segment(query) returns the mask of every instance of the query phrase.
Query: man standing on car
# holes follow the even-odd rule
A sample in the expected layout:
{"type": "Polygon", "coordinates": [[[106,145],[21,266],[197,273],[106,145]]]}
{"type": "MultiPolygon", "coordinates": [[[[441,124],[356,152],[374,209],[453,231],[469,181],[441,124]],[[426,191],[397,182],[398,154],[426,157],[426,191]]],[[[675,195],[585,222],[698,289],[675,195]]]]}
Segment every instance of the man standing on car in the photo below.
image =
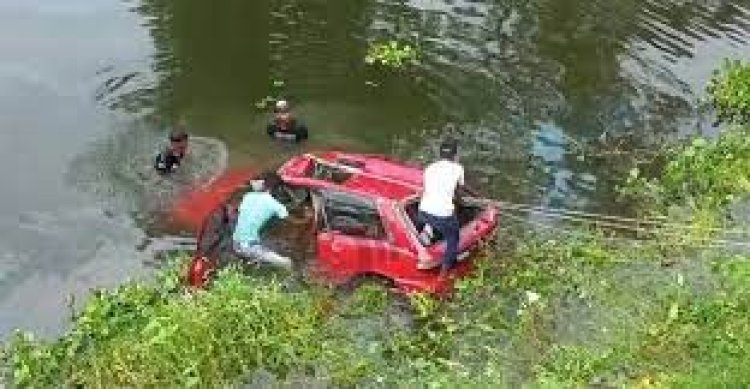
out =
{"type": "Polygon", "coordinates": [[[260,241],[261,230],[274,217],[284,219],[288,217],[288,212],[285,206],[270,194],[282,182],[280,177],[274,172],[266,172],[261,175],[262,185],[259,191],[252,191],[245,194],[239,206],[236,228],[233,234],[234,250],[241,255],[259,261],[287,267],[292,265],[291,259],[278,254],[269,248],[262,245],[260,241]]]}
{"type": "Polygon", "coordinates": [[[450,139],[444,141],[440,146],[439,155],[441,159],[431,164],[425,169],[423,179],[423,192],[419,207],[420,219],[433,230],[439,232],[446,241],[446,249],[442,260],[440,276],[445,276],[457,261],[459,244],[459,222],[456,214],[454,200],[457,196],[457,189],[464,185],[464,169],[458,162],[458,146],[456,141],[450,139]]]}

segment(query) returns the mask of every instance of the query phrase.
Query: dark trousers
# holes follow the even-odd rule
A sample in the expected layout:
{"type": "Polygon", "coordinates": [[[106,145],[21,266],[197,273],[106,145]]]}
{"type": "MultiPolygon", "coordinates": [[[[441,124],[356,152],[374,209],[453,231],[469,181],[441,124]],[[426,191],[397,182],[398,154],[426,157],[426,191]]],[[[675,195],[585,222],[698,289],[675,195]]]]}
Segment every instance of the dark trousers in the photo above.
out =
{"type": "Polygon", "coordinates": [[[440,233],[446,241],[446,249],[443,257],[442,266],[442,270],[449,270],[456,264],[458,255],[460,231],[458,218],[454,215],[447,217],[439,217],[424,212],[420,212],[419,215],[422,222],[430,225],[432,229],[440,233]]]}

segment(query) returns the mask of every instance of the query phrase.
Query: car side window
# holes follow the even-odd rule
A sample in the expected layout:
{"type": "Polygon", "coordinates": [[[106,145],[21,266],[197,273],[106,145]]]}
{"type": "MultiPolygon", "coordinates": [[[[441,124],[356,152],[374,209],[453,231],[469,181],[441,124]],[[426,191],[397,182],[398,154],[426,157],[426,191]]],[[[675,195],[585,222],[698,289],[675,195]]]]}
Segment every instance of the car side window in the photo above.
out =
{"type": "Polygon", "coordinates": [[[288,208],[295,209],[299,207],[307,201],[310,197],[309,189],[296,187],[285,184],[282,184],[275,188],[275,189],[272,193],[273,197],[275,198],[288,208]]]}
{"type": "Polygon", "coordinates": [[[370,239],[385,239],[386,235],[378,210],[374,202],[360,197],[336,192],[328,192],[324,194],[324,201],[325,225],[327,230],[336,231],[345,235],[365,238],[370,239]]]}

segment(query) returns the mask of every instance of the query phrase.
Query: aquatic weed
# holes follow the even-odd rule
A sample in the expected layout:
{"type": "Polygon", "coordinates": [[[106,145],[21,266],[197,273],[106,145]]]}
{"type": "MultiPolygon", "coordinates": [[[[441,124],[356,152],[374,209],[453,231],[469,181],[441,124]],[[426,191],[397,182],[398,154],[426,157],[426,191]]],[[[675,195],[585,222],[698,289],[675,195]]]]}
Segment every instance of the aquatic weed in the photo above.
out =
{"type": "Polygon", "coordinates": [[[369,47],[365,59],[365,63],[370,64],[378,64],[385,67],[396,69],[402,69],[405,65],[415,63],[418,58],[418,51],[412,46],[406,43],[403,43],[393,40],[385,42],[372,43],[369,47]]]}

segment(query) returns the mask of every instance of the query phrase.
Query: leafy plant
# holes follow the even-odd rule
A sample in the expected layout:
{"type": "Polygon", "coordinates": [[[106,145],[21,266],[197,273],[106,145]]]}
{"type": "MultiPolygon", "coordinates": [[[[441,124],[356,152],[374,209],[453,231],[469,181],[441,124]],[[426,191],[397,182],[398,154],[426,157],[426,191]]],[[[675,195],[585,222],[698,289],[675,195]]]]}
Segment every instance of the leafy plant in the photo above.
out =
{"type": "Polygon", "coordinates": [[[672,148],[668,153],[668,160],[660,177],[650,178],[642,176],[637,168],[633,169],[621,193],[641,199],[648,198],[650,204],[663,207],[675,205],[686,205],[694,209],[716,209],[727,205],[750,193],[750,133],[746,128],[736,127],[721,134],[718,139],[712,140],[699,137],[684,145],[672,148]]]}
{"type": "Polygon", "coordinates": [[[386,42],[374,43],[369,46],[365,59],[366,64],[378,64],[390,68],[400,69],[406,65],[416,63],[418,56],[417,50],[411,45],[393,40],[386,42]]]}
{"type": "Polygon", "coordinates": [[[716,110],[719,120],[740,124],[750,124],[750,64],[739,61],[734,61],[726,60],[722,68],[716,71],[707,88],[709,95],[710,101],[716,110]]]}
{"type": "Polygon", "coordinates": [[[283,377],[295,371],[305,371],[321,353],[320,321],[309,294],[293,294],[283,292],[279,283],[272,280],[261,284],[230,268],[220,275],[210,292],[192,293],[178,290],[165,293],[157,287],[136,283],[132,283],[111,291],[102,291],[91,298],[75,320],[73,327],[61,340],[49,344],[37,342],[28,334],[18,334],[8,349],[12,381],[21,386],[46,386],[63,383],[74,386],[144,386],[191,387],[200,384],[223,385],[260,368],[283,377]]]}
{"type": "Polygon", "coordinates": [[[668,197],[666,201],[675,202],[686,201],[697,207],[703,206],[713,208],[729,204],[741,196],[750,192],[750,159],[746,156],[750,155],[750,133],[744,129],[737,128],[725,133],[716,141],[710,141],[703,138],[696,138],[687,146],[675,154],[673,159],[668,163],[662,181],[668,197]]]}

